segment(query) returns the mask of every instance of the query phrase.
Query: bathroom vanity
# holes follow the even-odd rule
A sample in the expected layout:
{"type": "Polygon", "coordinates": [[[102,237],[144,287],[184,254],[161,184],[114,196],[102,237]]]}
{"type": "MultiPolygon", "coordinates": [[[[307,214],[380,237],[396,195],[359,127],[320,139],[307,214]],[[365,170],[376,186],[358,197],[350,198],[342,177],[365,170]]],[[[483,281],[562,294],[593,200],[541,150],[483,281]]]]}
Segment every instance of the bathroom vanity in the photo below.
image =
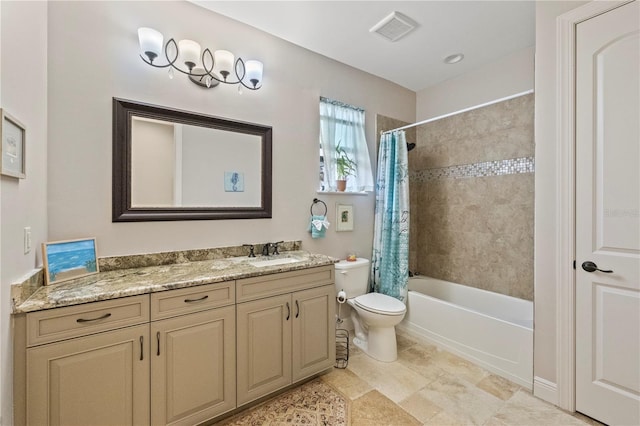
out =
{"type": "Polygon", "coordinates": [[[113,271],[41,288],[29,298],[14,308],[14,378],[15,424],[92,424],[99,418],[101,424],[133,425],[198,424],[231,412],[332,367],[335,362],[335,315],[334,258],[299,252],[271,260],[233,258],[113,271]]]}

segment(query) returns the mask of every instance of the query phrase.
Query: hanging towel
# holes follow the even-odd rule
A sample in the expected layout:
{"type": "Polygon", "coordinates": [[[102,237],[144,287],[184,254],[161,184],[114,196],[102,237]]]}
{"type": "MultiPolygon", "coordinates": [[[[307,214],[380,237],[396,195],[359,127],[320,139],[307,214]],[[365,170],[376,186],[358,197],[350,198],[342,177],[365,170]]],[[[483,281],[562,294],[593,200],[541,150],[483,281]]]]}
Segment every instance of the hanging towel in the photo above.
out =
{"type": "Polygon", "coordinates": [[[310,221],[308,231],[312,233],[312,238],[316,239],[317,238],[324,238],[326,231],[330,225],[330,224],[327,220],[325,215],[312,215],[310,221]]]}

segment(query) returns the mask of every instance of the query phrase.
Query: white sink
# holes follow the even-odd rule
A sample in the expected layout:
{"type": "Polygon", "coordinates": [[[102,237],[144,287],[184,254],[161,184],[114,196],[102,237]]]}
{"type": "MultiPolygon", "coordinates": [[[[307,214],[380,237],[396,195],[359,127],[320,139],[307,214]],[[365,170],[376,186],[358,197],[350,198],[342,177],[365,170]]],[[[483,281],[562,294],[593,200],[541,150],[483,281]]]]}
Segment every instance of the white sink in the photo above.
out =
{"type": "Polygon", "coordinates": [[[260,267],[273,266],[294,263],[302,261],[296,258],[291,258],[288,257],[284,258],[279,258],[267,260],[254,261],[250,261],[251,266],[260,267]]]}

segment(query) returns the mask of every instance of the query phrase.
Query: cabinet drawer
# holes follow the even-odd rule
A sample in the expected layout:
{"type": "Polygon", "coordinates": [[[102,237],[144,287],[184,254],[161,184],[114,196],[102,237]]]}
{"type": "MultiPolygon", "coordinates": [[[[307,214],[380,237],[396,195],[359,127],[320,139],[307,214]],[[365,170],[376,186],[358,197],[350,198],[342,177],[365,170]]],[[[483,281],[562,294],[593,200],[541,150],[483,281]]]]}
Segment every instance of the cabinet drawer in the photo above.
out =
{"type": "Polygon", "coordinates": [[[67,307],[41,311],[27,314],[27,346],[33,346],[55,341],[63,340],[113,329],[149,322],[149,295],[142,295],[67,307]]]}
{"type": "Polygon", "coordinates": [[[320,267],[282,273],[249,278],[243,279],[236,281],[237,297],[237,303],[291,292],[295,291],[334,283],[334,273],[335,269],[334,265],[330,265],[320,267]]]}
{"type": "Polygon", "coordinates": [[[227,281],[213,284],[155,293],[151,294],[151,319],[152,321],[205,310],[217,307],[235,304],[235,281],[227,281]]]}

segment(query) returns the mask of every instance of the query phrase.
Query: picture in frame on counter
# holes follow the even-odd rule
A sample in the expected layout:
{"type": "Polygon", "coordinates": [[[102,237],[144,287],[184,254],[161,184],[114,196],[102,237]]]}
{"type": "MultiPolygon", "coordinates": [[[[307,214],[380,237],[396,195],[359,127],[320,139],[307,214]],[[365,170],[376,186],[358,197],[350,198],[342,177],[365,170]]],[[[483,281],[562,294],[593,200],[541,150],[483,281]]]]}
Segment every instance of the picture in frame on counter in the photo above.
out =
{"type": "Polygon", "coordinates": [[[26,159],[25,155],[26,141],[26,127],[19,121],[4,109],[0,109],[0,132],[2,139],[2,143],[0,149],[2,160],[0,164],[0,174],[17,178],[22,179],[26,177],[26,159]]]}
{"type": "Polygon", "coordinates": [[[50,242],[42,243],[43,260],[45,272],[45,285],[51,284],[98,273],[97,251],[95,238],[80,239],[50,242]]]}
{"type": "Polygon", "coordinates": [[[349,204],[337,204],[336,217],[336,232],[349,231],[353,231],[354,227],[353,205],[349,204]]]}

